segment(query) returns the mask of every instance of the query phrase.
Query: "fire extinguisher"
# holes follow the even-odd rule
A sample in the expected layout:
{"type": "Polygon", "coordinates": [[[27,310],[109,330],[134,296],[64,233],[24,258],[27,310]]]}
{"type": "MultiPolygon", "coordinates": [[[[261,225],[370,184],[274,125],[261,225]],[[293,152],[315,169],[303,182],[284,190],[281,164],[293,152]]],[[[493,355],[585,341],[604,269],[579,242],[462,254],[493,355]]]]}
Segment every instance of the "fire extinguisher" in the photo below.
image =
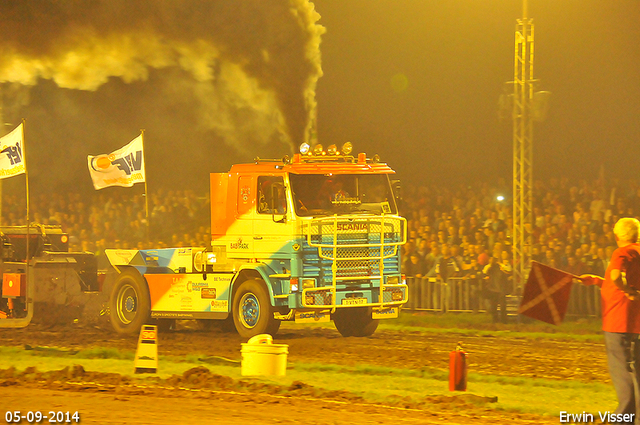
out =
{"type": "Polygon", "coordinates": [[[467,374],[466,353],[462,349],[462,343],[459,342],[455,350],[450,352],[449,373],[449,391],[466,391],[467,383],[467,374]]]}

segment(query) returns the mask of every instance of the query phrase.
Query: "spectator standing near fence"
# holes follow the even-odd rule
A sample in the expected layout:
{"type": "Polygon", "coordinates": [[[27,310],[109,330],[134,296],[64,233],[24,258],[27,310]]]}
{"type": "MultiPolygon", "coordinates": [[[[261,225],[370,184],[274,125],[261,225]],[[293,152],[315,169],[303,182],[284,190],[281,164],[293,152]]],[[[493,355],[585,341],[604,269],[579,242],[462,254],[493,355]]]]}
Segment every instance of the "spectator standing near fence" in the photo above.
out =
{"type": "Polygon", "coordinates": [[[429,246],[429,241],[425,239],[421,239],[417,250],[416,253],[420,256],[421,260],[425,261],[426,258],[430,251],[429,246]]]}
{"type": "Polygon", "coordinates": [[[593,275],[581,275],[582,284],[596,284],[601,286],[603,328],[609,369],[619,402],[615,414],[636,414],[635,423],[640,424],[640,394],[638,385],[640,381],[640,343],[638,338],[640,331],[640,246],[637,242],[640,229],[640,222],[634,218],[622,218],[615,223],[614,232],[618,248],[613,253],[604,279],[599,278],[595,279],[593,275]]]}
{"type": "MultiPolygon", "coordinates": [[[[449,245],[444,244],[442,247],[442,255],[435,267],[435,273],[441,282],[440,291],[434,291],[437,301],[442,300],[444,305],[441,305],[442,311],[446,311],[449,307],[448,305],[451,294],[451,290],[448,284],[449,278],[455,276],[460,270],[453,256],[449,245]]],[[[439,303],[435,303],[435,305],[439,305],[439,303]]]]}
{"type": "Polygon", "coordinates": [[[436,265],[436,274],[443,282],[447,281],[449,277],[456,276],[454,275],[461,270],[452,254],[452,248],[448,245],[442,245],[442,255],[440,259],[436,265]]]}
{"type": "Polygon", "coordinates": [[[477,263],[484,267],[488,264],[490,259],[486,251],[486,249],[483,245],[479,244],[478,243],[475,247],[475,252],[477,256],[477,263]]]}
{"type": "Polygon", "coordinates": [[[417,252],[413,252],[405,262],[404,267],[404,272],[406,276],[412,278],[421,279],[425,274],[425,267],[424,262],[417,252]]]}
{"type": "Polygon", "coordinates": [[[512,268],[507,257],[506,261],[493,256],[483,270],[484,280],[484,287],[483,294],[489,305],[489,311],[492,316],[493,323],[506,323],[507,319],[506,304],[506,296],[508,289],[509,278],[512,272],[512,268]]]}
{"type": "Polygon", "coordinates": [[[440,260],[442,256],[438,243],[435,241],[431,243],[431,251],[425,258],[425,272],[427,277],[436,277],[436,266],[440,260]]]}
{"type": "Polygon", "coordinates": [[[606,250],[603,248],[598,248],[597,252],[598,258],[598,264],[596,265],[596,269],[600,271],[599,273],[593,273],[599,276],[604,276],[604,274],[609,264],[609,260],[611,256],[611,255],[607,256],[606,250]]]}
{"type": "Polygon", "coordinates": [[[480,301],[482,296],[483,270],[484,266],[480,265],[475,257],[471,257],[466,272],[466,276],[469,281],[470,297],[470,306],[475,313],[480,309],[481,305],[480,301]]]}

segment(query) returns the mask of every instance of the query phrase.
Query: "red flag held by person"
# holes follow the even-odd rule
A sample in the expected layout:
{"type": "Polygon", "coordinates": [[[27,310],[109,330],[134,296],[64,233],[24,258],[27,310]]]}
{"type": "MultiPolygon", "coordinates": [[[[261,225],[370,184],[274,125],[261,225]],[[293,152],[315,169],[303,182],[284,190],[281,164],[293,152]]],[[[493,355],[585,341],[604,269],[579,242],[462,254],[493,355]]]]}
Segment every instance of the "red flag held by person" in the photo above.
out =
{"type": "Polygon", "coordinates": [[[538,320],[555,325],[559,325],[562,321],[566,313],[574,276],[568,273],[555,269],[534,261],[531,262],[532,266],[524,291],[519,310],[519,313],[538,320]]]}

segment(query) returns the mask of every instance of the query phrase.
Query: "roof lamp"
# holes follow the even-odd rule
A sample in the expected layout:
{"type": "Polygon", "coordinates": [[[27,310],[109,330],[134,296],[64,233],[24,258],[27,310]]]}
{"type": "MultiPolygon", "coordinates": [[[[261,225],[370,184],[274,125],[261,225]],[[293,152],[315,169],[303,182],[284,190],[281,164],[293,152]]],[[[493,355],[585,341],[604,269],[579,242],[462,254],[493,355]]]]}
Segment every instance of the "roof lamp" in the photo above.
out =
{"type": "Polygon", "coordinates": [[[314,155],[321,155],[323,152],[323,148],[322,144],[316,144],[313,150],[314,155]]]}
{"type": "Polygon", "coordinates": [[[330,155],[336,155],[337,153],[337,148],[335,144],[331,144],[327,149],[327,153],[330,155]]]}
{"type": "Polygon", "coordinates": [[[342,149],[342,153],[345,155],[349,155],[352,151],[353,147],[351,143],[352,142],[347,142],[343,144],[342,149]]]}
{"type": "Polygon", "coordinates": [[[299,149],[300,153],[304,155],[305,154],[310,151],[310,146],[308,143],[304,142],[300,145],[299,149]]]}

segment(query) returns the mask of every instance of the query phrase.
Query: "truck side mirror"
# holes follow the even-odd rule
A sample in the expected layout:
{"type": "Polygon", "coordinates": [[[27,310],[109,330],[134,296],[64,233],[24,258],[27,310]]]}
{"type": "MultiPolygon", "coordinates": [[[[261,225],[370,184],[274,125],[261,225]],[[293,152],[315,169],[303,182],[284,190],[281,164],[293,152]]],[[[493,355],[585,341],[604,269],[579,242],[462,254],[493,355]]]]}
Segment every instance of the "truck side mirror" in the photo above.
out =
{"type": "Polygon", "coordinates": [[[394,198],[399,209],[402,203],[402,189],[400,180],[392,180],[391,183],[394,198]]]}

